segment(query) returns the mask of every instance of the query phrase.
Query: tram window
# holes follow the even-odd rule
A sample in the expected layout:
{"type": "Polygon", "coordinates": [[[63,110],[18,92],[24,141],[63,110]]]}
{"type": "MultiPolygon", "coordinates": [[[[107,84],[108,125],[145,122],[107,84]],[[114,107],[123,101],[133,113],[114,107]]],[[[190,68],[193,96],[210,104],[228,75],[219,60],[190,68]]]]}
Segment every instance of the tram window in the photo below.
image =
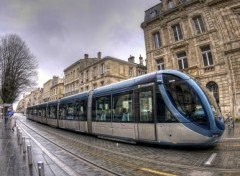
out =
{"type": "Polygon", "coordinates": [[[49,117],[53,119],[57,118],[56,117],[56,113],[57,107],[56,106],[52,106],[48,109],[50,109],[50,113],[49,117]]]}
{"type": "Polygon", "coordinates": [[[33,111],[33,115],[36,116],[37,116],[37,109],[34,109],[33,111]]]}
{"type": "Polygon", "coordinates": [[[64,118],[65,120],[66,109],[66,105],[60,105],[59,108],[59,119],[63,120],[64,118]]]}
{"type": "Polygon", "coordinates": [[[111,97],[110,95],[108,96],[100,97],[96,98],[93,102],[95,105],[92,107],[94,108],[93,115],[94,113],[93,117],[93,120],[98,121],[111,121],[111,97]]]}
{"type": "Polygon", "coordinates": [[[81,100],[83,101],[77,101],[75,104],[75,119],[84,120],[88,119],[87,118],[86,113],[87,115],[86,111],[87,113],[87,105],[86,107],[87,103],[86,100],[81,100]]]}
{"type": "Polygon", "coordinates": [[[42,115],[42,114],[41,110],[38,110],[38,116],[41,117],[42,115]]]}
{"type": "Polygon", "coordinates": [[[44,117],[45,119],[46,115],[45,117],[46,111],[45,109],[42,109],[42,117],[44,117]]]}
{"type": "Polygon", "coordinates": [[[69,103],[67,106],[67,110],[66,119],[69,120],[73,120],[74,118],[74,107],[73,103],[69,103]]]}
{"type": "Polygon", "coordinates": [[[168,109],[165,104],[160,93],[159,94],[159,90],[155,90],[157,91],[156,95],[156,99],[157,105],[156,104],[157,118],[157,122],[177,122],[177,120],[168,109]]]}
{"type": "Polygon", "coordinates": [[[144,90],[144,89],[139,93],[139,97],[140,113],[140,122],[153,122],[153,91],[151,90],[144,90]]]}
{"type": "Polygon", "coordinates": [[[164,78],[164,82],[165,88],[168,94],[170,99],[175,106],[182,115],[187,118],[191,121],[196,123],[202,126],[204,126],[208,127],[209,124],[207,119],[206,114],[202,106],[201,101],[194,91],[185,80],[183,80],[175,76],[169,75],[165,75],[164,78]]]}
{"type": "Polygon", "coordinates": [[[113,95],[113,121],[116,122],[133,122],[133,111],[132,113],[133,105],[133,93],[131,92],[127,92],[129,93],[125,93],[117,94],[113,95]]]}
{"type": "Polygon", "coordinates": [[[49,118],[50,111],[50,107],[48,107],[46,111],[46,117],[49,118]]]}

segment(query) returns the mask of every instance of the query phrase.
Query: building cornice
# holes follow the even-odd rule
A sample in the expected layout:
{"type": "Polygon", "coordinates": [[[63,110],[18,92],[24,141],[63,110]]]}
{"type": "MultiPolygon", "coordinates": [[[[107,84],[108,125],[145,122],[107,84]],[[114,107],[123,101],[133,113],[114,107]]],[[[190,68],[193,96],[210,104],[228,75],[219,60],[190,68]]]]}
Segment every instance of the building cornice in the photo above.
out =
{"type": "MultiPolygon", "coordinates": [[[[193,4],[198,3],[202,3],[202,4],[207,0],[190,0],[190,1],[183,3],[181,3],[170,9],[165,10],[154,18],[148,20],[143,22],[141,25],[141,28],[144,29],[148,25],[156,21],[165,19],[167,16],[171,15],[177,11],[182,11],[189,6],[191,6],[193,4]]],[[[151,9],[150,7],[149,11],[151,9]]]]}
{"type": "Polygon", "coordinates": [[[212,0],[206,4],[210,5],[208,6],[212,6],[217,4],[223,1],[227,1],[225,0],[212,0]]]}
{"type": "Polygon", "coordinates": [[[124,63],[125,64],[134,66],[139,68],[140,67],[144,69],[147,67],[136,63],[133,63],[120,59],[109,56],[107,56],[103,58],[95,62],[94,62],[81,70],[81,72],[86,70],[94,66],[95,65],[100,64],[108,60],[112,61],[111,60],[118,62],[124,63]]]}

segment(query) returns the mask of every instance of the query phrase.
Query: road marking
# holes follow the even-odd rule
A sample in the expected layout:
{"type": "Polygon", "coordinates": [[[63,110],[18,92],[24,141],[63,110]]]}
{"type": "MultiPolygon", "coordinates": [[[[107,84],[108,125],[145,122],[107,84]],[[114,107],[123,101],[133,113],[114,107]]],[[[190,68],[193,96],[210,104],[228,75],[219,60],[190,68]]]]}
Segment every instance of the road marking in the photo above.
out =
{"type": "Polygon", "coordinates": [[[240,140],[240,138],[222,138],[223,142],[225,140],[240,140]]]}
{"type": "Polygon", "coordinates": [[[164,172],[159,171],[146,168],[140,168],[140,170],[148,172],[159,175],[164,176],[177,176],[177,175],[164,172]]]}
{"type": "Polygon", "coordinates": [[[205,161],[205,165],[211,165],[211,164],[214,160],[217,155],[217,153],[213,153],[209,158],[207,161],[206,163],[205,161]]]}

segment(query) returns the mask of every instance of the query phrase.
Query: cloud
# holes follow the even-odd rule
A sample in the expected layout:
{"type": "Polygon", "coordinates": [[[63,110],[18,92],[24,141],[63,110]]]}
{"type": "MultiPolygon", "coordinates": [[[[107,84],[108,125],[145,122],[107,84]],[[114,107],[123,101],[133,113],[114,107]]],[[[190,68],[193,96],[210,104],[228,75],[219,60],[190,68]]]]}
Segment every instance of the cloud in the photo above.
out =
{"type": "Polygon", "coordinates": [[[159,0],[106,0],[34,0],[1,0],[0,13],[0,19],[1,23],[0,34],[15,33],[19,35],[26,43],[29,47],[31,51],[39,61],[39,83],[46,81],[56,75],[62,75],[64,69],[80,58],[86,53],[91,57],[96,57],[98,51],[102,52],[102,56],[111,56],[123,59],[127,59],[131,53],[137,58],[140,54],[145,58],[145,48],[143,32],[140,26],[144,19],[144,11],[153,6],[159,3],[159,0]]]}

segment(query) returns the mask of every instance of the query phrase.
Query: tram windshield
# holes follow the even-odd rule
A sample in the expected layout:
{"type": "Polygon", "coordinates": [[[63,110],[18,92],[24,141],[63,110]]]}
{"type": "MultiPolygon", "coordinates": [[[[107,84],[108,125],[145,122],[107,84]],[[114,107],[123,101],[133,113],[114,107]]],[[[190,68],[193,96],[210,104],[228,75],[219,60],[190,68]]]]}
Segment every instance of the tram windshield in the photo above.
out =
{"type": "Polygon", "coordinates": [[[202,125],[207,127],[209,126],[208,119],[205,112],[201,102],[199,98],[194,91],[189,85],[186,80],[181,79],[178,77],[172,75],[165,74],[163,77],[165,88],[168,94],[170,99],[175,106],[182,115],[190,120],[190,121],[195,122],[202,125]]]}

